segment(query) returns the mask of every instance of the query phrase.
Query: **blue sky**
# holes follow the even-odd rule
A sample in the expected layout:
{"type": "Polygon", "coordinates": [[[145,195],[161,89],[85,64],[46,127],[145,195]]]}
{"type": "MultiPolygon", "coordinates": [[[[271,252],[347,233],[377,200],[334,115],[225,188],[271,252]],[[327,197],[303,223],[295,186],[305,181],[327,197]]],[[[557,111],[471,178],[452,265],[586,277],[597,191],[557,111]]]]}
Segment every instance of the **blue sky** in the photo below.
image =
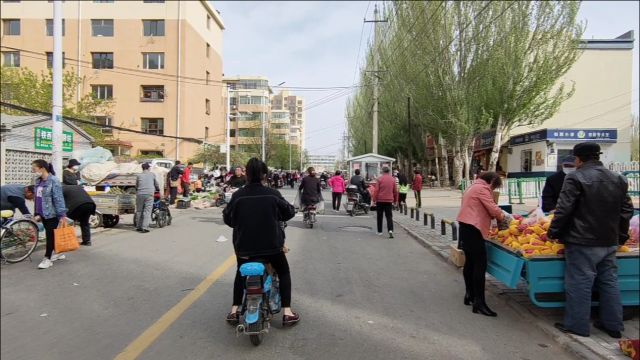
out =
{"type": "MultiPolygon", "coordinates": [[[[357,61],[362,62],[366,41],[370,37],[372,25],[368,24],[363,27],[363,19],[367,10],[367,18],[371,18],[375,2],[361,1],[320,2],[302,1],[265,1],[259,2],[237,1],[212,1],[214,7],[221,12],[225,24],[223,61],[224,75],[260,75],[268,77],[272,85],[286,81],[285,86],[298,87],[317,87],[348,86],[352,84],[357,61]],[[361,51],[358,57],[361,35],[363,30],[361,51]]],[[[342,134],[344,130],[344,115],[348,92],[335,90],[327,91],[292,91],[298,95],[304,96],[308,105],[335,93],[335,99],[308,110],[306,114],[307,148],[310,154],[335,154],[340,150],[342,134]]],[[[639,7],[637,1],[584,1],[581,7],[579,18],[588,22],[584,38],[614,38],[630,30],[634,30],[636,39],[639,34],[639,7]]],[[[634,56],[632,105],[634,113],[638,114],[638,46],[637,41],[633,51],[634,56]]]]}

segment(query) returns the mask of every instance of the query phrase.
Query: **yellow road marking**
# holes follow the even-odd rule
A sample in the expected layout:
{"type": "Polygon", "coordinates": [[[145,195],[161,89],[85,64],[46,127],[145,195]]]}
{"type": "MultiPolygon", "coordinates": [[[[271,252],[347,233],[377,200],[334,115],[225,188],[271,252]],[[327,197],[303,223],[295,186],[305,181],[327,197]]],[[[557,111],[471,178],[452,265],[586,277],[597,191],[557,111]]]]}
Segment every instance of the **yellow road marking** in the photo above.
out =
{"type": "Polygon", "coordinates": [[[233,254],[222,264],[211,273],[192,291],[174,306],[152,325],[148,328],[136,339],[131,343],[119,354],[113,360],[134,360],[139,356],[165,331],[196,301],[232,266],[236,263],[236,258],[233,254]]]}

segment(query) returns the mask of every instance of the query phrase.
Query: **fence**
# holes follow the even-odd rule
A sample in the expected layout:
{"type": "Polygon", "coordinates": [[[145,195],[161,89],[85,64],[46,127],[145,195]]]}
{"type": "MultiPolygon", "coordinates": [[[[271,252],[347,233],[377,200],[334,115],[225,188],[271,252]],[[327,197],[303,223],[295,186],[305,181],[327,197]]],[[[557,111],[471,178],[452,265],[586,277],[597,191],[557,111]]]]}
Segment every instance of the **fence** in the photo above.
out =
{"type": "MultiPolygon", "coordinates": [[[[512,178],[503,179],[503,186],[499,189],[501,196],[507,197],[510,204],[524,204],[524,199],[536,199],[540,198],[546,179],[542,177],[534,178],[510,179],[512,178]]],[[[640,172],[635,171],[626,173],[625,174],[629,185],[628,192],[630,196],[640,196],[640,172]]],[[[472,182],[463,180],[461,188],[463,192],[470,186],[472,182]]]]}

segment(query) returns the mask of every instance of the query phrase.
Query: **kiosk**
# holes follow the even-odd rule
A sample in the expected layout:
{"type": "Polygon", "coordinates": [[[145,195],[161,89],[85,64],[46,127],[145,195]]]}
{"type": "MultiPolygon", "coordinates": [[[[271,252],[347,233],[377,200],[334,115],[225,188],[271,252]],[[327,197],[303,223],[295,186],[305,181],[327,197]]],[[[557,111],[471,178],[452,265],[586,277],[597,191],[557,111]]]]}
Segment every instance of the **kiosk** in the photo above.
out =
{"type": "Polygon", "coordinates": [[[380,173],[383,166],[387,166],[392,167],[396,159],[373,153],[369,153],[347,159],[349,166],[349,174],[351,177],[356,169],[360,169],[362,176],[368,181],[379,176],[380,173]]]}

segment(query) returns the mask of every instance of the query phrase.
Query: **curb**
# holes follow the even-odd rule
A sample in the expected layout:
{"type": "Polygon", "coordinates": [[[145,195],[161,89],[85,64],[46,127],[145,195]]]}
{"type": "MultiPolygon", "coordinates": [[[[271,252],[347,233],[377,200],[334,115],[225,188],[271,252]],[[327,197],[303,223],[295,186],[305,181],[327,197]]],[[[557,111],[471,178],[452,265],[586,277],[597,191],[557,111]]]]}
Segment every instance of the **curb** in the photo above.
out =
{"type": "MultiPolygon", "coordinates": [[[[535,325],[535,327],[544,333],[560,346],[563,350],[579,359],[587,360],[591,360],[595,358],[604,359],[608,358],[597,353],[586,346],[574,340],[573,335],[561,334],[551,325],[545,322],[538,320],[538,317],[527,308],[522,306],[514,300],[500,294],[493,290],[488,285],[488,289],[494,297],[513,310],[526,321],[535,325]],[[522,311],[523,309],[527,312],[522,311]]],[[[448,257],[432,247],[426,240],[403,224],[395,220],[393,222],[405,231],[421,245],[435,254],[448,265],[455,265],[450,262],[448,257]]]]}

